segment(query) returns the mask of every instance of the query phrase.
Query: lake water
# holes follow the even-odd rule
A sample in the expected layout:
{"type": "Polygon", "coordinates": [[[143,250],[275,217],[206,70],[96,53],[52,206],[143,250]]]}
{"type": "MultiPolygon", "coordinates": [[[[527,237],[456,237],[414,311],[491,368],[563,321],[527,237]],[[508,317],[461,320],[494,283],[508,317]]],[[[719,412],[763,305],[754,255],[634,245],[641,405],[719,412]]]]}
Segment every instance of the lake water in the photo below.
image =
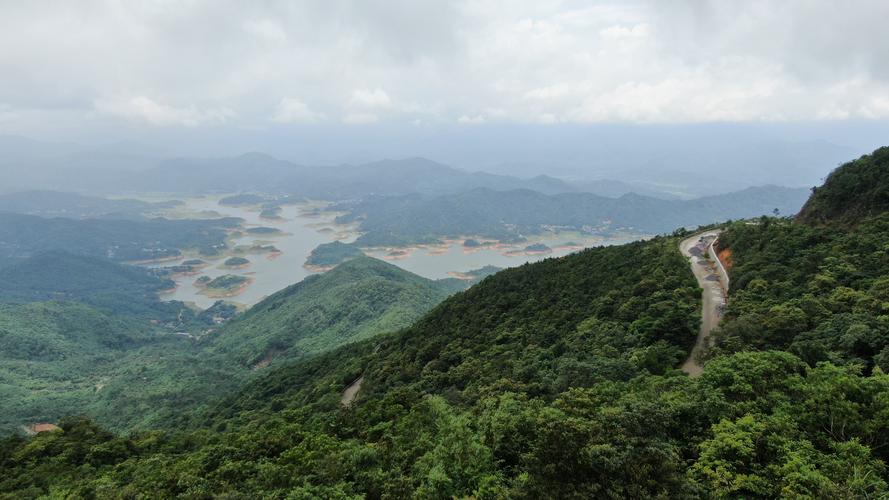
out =
{"type": "Polygon", "coordinates": [[[573,234],[556,234],[530,238],[528,242],[515,245],[498,245],[470,248],[464,247],[462,240],[448,242],[444,245],[422,246],[403,249],[366,249],[365,253],[373,257],[388,261],[413,273],[432,279],[445,278],[489,265],[503,268],[516,266],[550,257],[560,257],[579,250],[585,247],[619,244],[637,240],[641,236],[631,235],[607,238],[573,234]],[[550,247],[551,251],[545,252],[525,252],[524,248],[536,242],[550,247]]]}
{"type": "Polygon", "coordinates": [[[162,295],[163,299],[190,302],[201,308],[209,307],[217,300],[202,294],[202,289],[194,285],[195,280],[203,274],[212,278],[227,274],[242,275],[254,280],[241,294],[227,300],[251,306],[269,295],[301,280],[312,273],[303,267],[307,257],[316,246],[339,239],[345,242],[353,241],[357,235],[346,226],[336,225],[333,221],[335,214],[325,213],[314,215],[307,213],[320,206],[316,204],[284,205],[279,220],[261,218],[259,207],[238,207],[219,205],[217,198],[198,198],[185,200],[185,205],[165,215],[169,217],[239,217],[245,219],[245,227],[269,227],[281,230],[280,234],[244,234],[229,241],[230,246],[272,245],[280,250],[280,254],[249,251],[237,254],[248,259],[251,263],[242,268],[228,269],[223,263],[232,253],[210,258],[194,254],[187,254],[177,260],[162,262],[162,266],[178,265],[187,260],[197,258],[210,264],[194,275],[179,275],[174,277],[177,287],[174,292],[162,295]]]}
{"type": "MultiPolygon", "coordinates": [[[[334,224],[335,214],[317,210],[324,204],[312,203],[282,206],[280,220],[260,218],[260,207],[236,207],[219,205],[217,197],[186,199],[184,205],[163,215],[169,217],[186,218],[239,217],[245,220],[245,228],[264,226],[278,229],[280,234],[246,234],[230,239],[229,245],[245,248],[257,245],[272,245],[280,250],[280,254],[258,253],[252,250],[237,254],[251,261],[244,268],[230,269],[222,263],[235,253],[229,253],[211,258],[191,254],[152,266],[173,266],[195,257],[209,263],[195,275],[178,275],[173,278],[177,285],[175,291],[162,295],[163,300],[178,300],[192,303],[201,308],[209,307],[217,300],[202,294],[202,289],[194,285],[196,279],[201,276],[216,277],[227,274],[243,275],[251,279],[252,283],[236,296],[226,299],[249,307],[271,294],[301,280],[314,272],[303,267],[306,259],[317,245],[337,240],[350,243],[358,236],[353,227],[334,224]]],[[[462,240],[450,241],[444,244],[406,248],[377,248],[364,250],[368,255],[382,259],[409,271],[431,279],[439,279],[486,266],[511,267],[545,258],[565,255],[582,247],[623,243],[639,239],[640,235],[625,235],[607,238],[571,233],[562,233],[538,237],[518,245],[493,245],[474,248],[464,248],[462,240]],[[529,253],[522,250],[532,243],[543,243],[553,250],[547,253],[529,253]]]]}

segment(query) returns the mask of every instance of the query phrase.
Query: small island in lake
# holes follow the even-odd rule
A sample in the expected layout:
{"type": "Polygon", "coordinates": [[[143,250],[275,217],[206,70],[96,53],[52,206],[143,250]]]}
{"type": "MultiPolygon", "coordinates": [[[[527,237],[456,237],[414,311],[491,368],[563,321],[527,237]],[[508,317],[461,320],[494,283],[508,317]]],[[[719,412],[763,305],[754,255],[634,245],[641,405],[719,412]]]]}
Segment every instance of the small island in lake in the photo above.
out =
{"type": "Polygon", "coordinates": [[[232,206],[255,205],[267,201],[265,197],[257,194],[239,194],[226,197],[219,200],[219,205],[232,206]]]}
{"type": "Polygon", "coordinates": [[[251,263],[249,260],[243,257],[231,257],[224,261],[223,266],[229,268],[242,268],[247,266],[251,263]]]}
{"type": "Polygon", "coordinates": [[[472,238],[468,238],[463,241],[462,246],[466,249],[478,249],[493,246],[495,242],[489,241],[480,241],[472,238]]]}
{"type": "Polygon", "coordinates": [[[181,275],[189,275],[198,274],[202,268],[206,267],[206,262],[199,259],[191,259],[182,262],[181,264],[177,265],[158,268],[158,272],[164,276],[181,275]]]}
{"type": "Polygon", "coordinates": [[[270,227],[261,226],[257,227],[247,228],[246,231],[248,234],[255,235],[263,235],[278,234],[282,232],[279,229],[270,227]]]}
{"type": "Polygon", "coordinates": [[[523,251],[527,253],[551,253],[552,249],[548,246],[542,243],[537,243],[526,246],[523,251]]]}
{"type": "Polygon", "coordinates": [[[260,217],[264,219],[273,220],[280,220],[282,219],[281,215],[282,209],[280,206],[274,205],[264,206],[260,213],[260,217]]]}
{"type": "Polygon", "coordinates": [[[304,267],[310,270],[322,272],[330,269],[341,263],[354,258],[363,256],[364,252],[355,244],[348,244],[337,241],[329,243],[321,244],[313,250],[305,262],[304,267]]]}
{"type": "Polygon", "coordinates": [[[254,244],[249,249],[251,253],[266,253],[276,255],[282,253],[280,249],[279,249],[273,245],[254,244]]]}
{"type": "Polygon", "coordinates": [[[210,297],[216,298],[231,297],[240,294],[253,281],[249,278],[244,276],[227,274],[212,279],[206,276],[201,276],[194,284],[203,289],[201,293],[210,297]]]}

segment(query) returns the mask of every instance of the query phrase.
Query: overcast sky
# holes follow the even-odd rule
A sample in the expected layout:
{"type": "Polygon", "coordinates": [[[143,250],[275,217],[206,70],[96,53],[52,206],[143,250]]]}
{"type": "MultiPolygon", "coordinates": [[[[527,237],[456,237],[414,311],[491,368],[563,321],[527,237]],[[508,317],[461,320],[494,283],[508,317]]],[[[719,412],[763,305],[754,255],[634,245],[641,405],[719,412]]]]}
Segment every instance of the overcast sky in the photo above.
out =
{"type": "Polygon", "coordinates": [[[193,0],[125,1],[1,1],[0,12],[0,133],[40,134],[41,130],[114,130],[120,126],[169,129],[222,128],[257,130],[313,126],[371,127],[379,125],[432,128],[443,123],[475,128],[489,124],[770,122],[889,119],[889,38],[886,34],[887,0],[649,1],[399,1],[335,0],[230,2],[193,0]]]}

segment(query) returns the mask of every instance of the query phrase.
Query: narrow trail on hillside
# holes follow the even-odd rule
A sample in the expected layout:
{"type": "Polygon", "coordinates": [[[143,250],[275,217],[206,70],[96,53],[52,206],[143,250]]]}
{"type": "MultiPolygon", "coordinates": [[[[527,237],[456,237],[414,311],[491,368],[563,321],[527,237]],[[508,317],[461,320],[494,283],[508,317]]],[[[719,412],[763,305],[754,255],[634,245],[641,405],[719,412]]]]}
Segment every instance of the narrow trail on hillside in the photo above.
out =
{"type": "Polygon", "coordinates": [[[362,375],[357,379],[350,384],[343,392],[341,398],[341,402],[342,406],[346,407],[350,406],[352,402],[357,395],[361,387],[363,380],[364,376],[362,375]]]}
{"type": "Polygon", "coordinates": [[[695,345],[680,369],[694,378],[698,376],[703,372],[703,365],[699,362],[700,355],[710,344],[710,334],[720,321],[726,302],[728,283],[724,283],[714,262],[708,258],[708,250],[711,244],[722,230],[712,230],[697,234],[682,241],[679,246],[682,253],[689,261],[692,271],[699,285],[702,289],[702,312],[700,328],[695,345]]]}
{"type": "MultiPolygon", "coordinates": [[[[341,405],[344,407],[349,407],[356,397],[361,388],[362,383],[364,379],[364,372],[359,377],[347,386],[343,391],[341,397],[341,405]]],[[[375,356],[379,351],[383,344],[377,344],[374,348],[372,354],[375,356]]]]}

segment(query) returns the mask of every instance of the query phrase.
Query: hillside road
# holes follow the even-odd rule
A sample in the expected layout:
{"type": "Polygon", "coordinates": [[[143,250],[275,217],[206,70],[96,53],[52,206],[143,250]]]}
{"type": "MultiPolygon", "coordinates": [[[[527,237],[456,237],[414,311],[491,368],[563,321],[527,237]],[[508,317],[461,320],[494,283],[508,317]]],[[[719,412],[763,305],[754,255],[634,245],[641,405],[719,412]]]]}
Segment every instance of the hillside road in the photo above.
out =
{"type": "Polygon", "coordinates": [[[688,260],[692,271],[699,285],[702,289],[702,311],[700,329],[694,346],[689,356],[680,368],[694,378],[698,376],[704,371],[699,359],[699,355],[710,343],[710,334],[720,321],[726,300],[727,291],[718,274],[714,263],[708,258],[707,249],[710,244],[719,234],[721,230],[713,230],[699,233],[680,242],[680,251],[688,260]]]}

